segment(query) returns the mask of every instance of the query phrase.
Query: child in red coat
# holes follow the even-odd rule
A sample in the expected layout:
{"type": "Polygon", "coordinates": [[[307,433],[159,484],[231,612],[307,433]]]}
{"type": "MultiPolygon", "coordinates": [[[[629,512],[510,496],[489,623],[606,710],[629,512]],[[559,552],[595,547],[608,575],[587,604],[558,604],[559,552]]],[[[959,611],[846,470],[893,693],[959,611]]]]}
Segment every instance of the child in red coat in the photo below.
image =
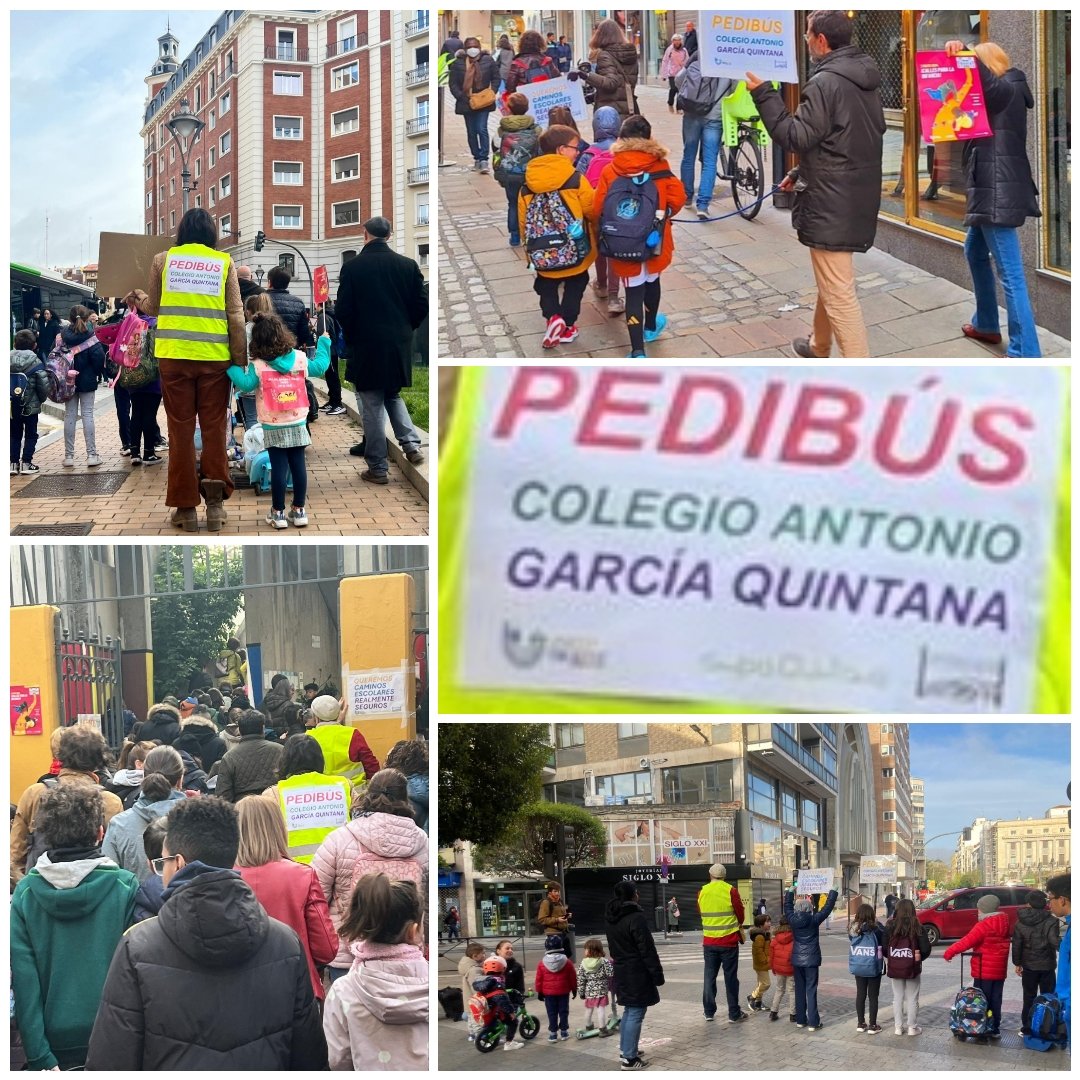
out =
{"type": "MultiPolygon", "coordinates": [[[[772,941],[769,956],[770,970],[775,979],[775,984],[770,1011],[770,1021],[778,1020],[779,1008],[785,1001],[789,987],[793,981],[794,969],[792,963],[792,955],[794,944],[794,937],[790,926],[785,917],[781,916],[776,934],[772,941]]],[[[793,1012],[789,1018],[793,1023],[795,1018],[793,1012]]]]}
{"type": "Polygon", "coordinates": [[[1008,917],[997,910],[999,906],[998,898],[991,894],[982,897],[978,902],[979,920],[970,932],[948,948],[943,955],[948,962],[956,955],[969,949],[973,950],[972,969],[974,985],[982,990],[987,999],[989,1008],[989,1034],[991,1038],[1000,1038],[1001,1010],[1004,984],[1007,976],[1011,938],[1008,917]]]}
{"type": "Polygon", "coordinates": [[[556,1042],[561,1035],[562,1040],[569,1040],[569,1027],[568,1014],[571,995],[577,997],[577,977],[574,963],[565,955],[563,937],[557,933],[547,936],[545,943],[546,953],[536,968],[535,989],[539,999],[544,1001],[549,1021],[548,1042],[556,1042]]]}

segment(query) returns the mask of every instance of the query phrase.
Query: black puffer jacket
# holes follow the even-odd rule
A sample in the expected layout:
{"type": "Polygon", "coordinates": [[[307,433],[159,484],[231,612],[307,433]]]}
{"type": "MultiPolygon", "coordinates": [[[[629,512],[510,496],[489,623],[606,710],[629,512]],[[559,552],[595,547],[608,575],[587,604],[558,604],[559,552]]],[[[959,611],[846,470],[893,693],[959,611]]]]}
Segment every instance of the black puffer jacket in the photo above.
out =
{"type": "Polygon", "coordinates": [[[226,752],[226,747],[211,719],[200,715],[190,717],[182,722],[179,737],[172,743],[177,750],[184,751],[198,759],[203,769],[209,773],[213,766],[226,752]]]}
{"type": "Polygon", "coordinates": [[[881,199],[883,134],[886,128],[879,91],[881,75],[874,61],[855,46],[846,46],[828,53],[817,65],[801,93],[800,104],[794,115],[788,112],[779,91],[766,82],[751,92],[767,131],[779,146],[800,155],[792,221],[802,245],[832,251],[866,252],[873,245],[881,199]]]}
{"type": "Polygon", "coordinates": [[[266,294],[270,299],[275,311],[295,337],[299,349],[313,343],[311,331],[304,305],[300,298],[283,289],[267,289],[266,294]]]}
{"type": "Polygon", "coordinates": [[[967,183],[967,205],[964,223],[966,227],[988,225],[1019,228],[1028,217],[1040,217],[1038,195],[1026,149],[1027,111],[1034,107],[1034,100],[1024,73],[1014,67],[998,78],[978,59],[977,63],[993,136],[964,142],[962,159],[967,183]]]}
{"type": "Polygon", "coordinates": [[[635,112],[633,95],[638,81],[638,60],[636,48],[628,43],[621,43],[599,51],[594,62],[594,70],[583,77],[597,90],[593,110],[606,106],[614,107],[623,119],[635,112]],[[627,88],[631,91],[628,101],[627,88]]]}
{"type": "Polygon", "coordinates": [[[268,690],[264,696],[260,709],[267,717],[269,727],[273,727],[278,735],[286,730],[287,726],[284,714],[285,709],[293,700],[287,692],[288,683],[283,680],[277,686],[268,690]]]}
{"type": "MultiPolygon", "coordinates": [[[[75,383],[76,393],[91,393],[96,391],[99,379],[104,375],[106,359],[104,347],[96,342],[93,346],[78,353],[74,358],[73,365],[78,374],[75,383]]],[[[81,334],[69,328],[60,331],[63,344],[69,348],[82,344],[93,336],[93,330],[89,329],[81,334]]]]}
{"type": "Polygon", "coordinates": [[[1014,965],[1033,971],[1055,971],[1060,937],[1059,921],[1046,909],[1020,908],[1012,937],[1012,961],[1014,965]]]}
{"type": "Polygon", "coordinates": [[[476,60],[470,61],[464,50],[459,50],[449,70],[449,89],[456,102],[455,111],[456,115],[464,115],[474,112],[489,113],[495,109],[495,102],[482,110],[473,110],[469,104],[469,93],[463,88],[468,64],[473,62],[476,67],[471,92],[476,93],[488,88],[497,91],[500,83],[499,66],[488,51],[483,50],[476,60]]]}
{"type": "Polygon", "coordinates": [[[180,713],[178,709],[165,703],[153,705],[148,715],[146,722],[140,730],[139,737],[140,741],[158,741],[166,745],[172,745],[180,734],[180,713]]]}
{"type": "Polygon", "coordinates": [[[639,903],[612,899],[605,909],[608,949],[614,965],[614,982],[617,1000],[623,1006],[650,1006],[660,1003],[658,987],[664,985],[665,978],[648,923],[639,903]]]}
{"type": "Polygon", "coordinates": [[[327,1070],[328,1056],[306,958],[295,931],[268,916],[248,886],[234,870],[213,868],[194,861],[171,881],[157,918],[136,924],[121,940],[112,959],[90,1041],[87,1070],[127,1071],[327,1070]]]}

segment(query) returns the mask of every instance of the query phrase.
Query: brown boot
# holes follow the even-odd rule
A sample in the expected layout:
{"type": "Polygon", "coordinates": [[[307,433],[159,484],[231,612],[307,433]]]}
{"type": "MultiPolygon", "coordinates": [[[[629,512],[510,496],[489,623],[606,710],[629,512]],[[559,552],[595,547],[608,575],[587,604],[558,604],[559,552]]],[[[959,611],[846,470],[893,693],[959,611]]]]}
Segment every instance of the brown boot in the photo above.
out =
{"type": "Polygon", "coordinates": [[[200,490],[206,503],[206,524],[208,532],[218,532],[227,521],[227,514],[224,507],[224,498],[225,482],[218,480],[203,479],[200,485],[200,490]]]}
{"type": "Polygon", "coordinates": [[[190,508],[175,508],[170,519],[172,524],[177,527],[182,528],[188,532],[199,532],[199,524],[197,512],[197,508],[192,507],[190,508]]]}

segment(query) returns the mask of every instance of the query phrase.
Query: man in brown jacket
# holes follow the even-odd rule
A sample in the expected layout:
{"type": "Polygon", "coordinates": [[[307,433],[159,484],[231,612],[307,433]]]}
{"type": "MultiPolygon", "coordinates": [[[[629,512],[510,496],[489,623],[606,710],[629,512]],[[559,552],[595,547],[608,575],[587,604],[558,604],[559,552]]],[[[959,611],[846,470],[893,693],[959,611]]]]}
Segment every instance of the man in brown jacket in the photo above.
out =
{"type": "Polygon", "coordinates": [[[565,952],[568,957],[573,958],[573,948],[570,919],[570,913],[561,899],[561,890],[558,883],[550,882],[547,888],[547,894],[540,904],[536,920],[544,929],[545,935],[560,934],[563,939],[565,952]]]}

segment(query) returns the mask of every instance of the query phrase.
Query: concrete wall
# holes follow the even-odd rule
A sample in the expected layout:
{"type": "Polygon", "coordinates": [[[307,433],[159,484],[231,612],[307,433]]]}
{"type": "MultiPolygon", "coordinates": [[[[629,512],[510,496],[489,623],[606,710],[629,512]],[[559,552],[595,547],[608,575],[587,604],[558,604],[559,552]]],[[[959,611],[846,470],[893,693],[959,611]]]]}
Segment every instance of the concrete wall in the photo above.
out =
{"type": "Polygon", "coordinates": [[[49,768],[52,759],[48,742],[60,721],[55,649],[55,622],[60,610],[51,606],[14,607],[10,611],[10,685],[39,687],[44,731],[41,735],[17,736],[9,734],[11,801],[17,801],[22,792],[49,768]]]}

